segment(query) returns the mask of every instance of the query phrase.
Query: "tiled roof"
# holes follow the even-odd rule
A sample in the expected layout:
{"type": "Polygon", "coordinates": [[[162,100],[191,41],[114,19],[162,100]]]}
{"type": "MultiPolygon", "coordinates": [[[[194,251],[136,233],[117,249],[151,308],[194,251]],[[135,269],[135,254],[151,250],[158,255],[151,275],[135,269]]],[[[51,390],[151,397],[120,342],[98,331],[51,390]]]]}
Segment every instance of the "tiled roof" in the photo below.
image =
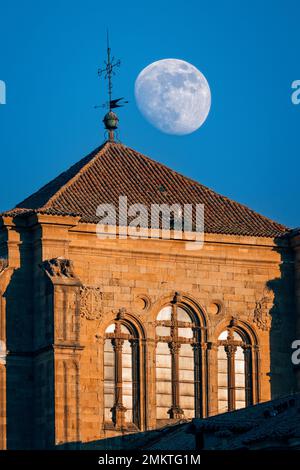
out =
{"type": "MultiPolygon", "coordinates": [[[[300,438],[300,393],[259,404],[235,411],[218,415],[205,419],[193,419],[193,426],[197,432],[202,432],[214,434],[217,438],[226,437],[227,441],[226,448],[231,449],[238,449],[250,446],[258,442],[262,444],[263,441],[282,441],[291,438],[300,438]]],[[[220,439],[220,448],[224,448],[224,442],[220,439]]]]}
{"type": "Polygon", "coordinates": [[[57,215],[72,215],[79,216],[81,222],[96,223],[100,220],[96,217],[96,210],[99,204],[106,203],[111,203],[118,207],[119,195],[128,196],[128,205],[139,203],[146,205],[150,212],[150,204],[197,204],[201,203],[205,205],[205,233],[214,233],[264,237],[278,237],[287,232],[288,228],[255,212],[247,207],[217,193],[203,185],[174,171],[163,164],[159,163],[120,143],[107,142],[87,156],[32,195],[17,205],[15,209],[4,213],[10,215],[24,215],[34,212],[57,215]]]}

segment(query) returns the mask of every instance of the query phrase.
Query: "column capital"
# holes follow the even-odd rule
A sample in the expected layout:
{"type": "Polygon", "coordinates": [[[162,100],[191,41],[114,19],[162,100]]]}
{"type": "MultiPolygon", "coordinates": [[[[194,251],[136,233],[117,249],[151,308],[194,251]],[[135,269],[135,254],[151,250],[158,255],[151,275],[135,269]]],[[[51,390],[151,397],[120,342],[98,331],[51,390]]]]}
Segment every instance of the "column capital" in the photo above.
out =
{"type": "Polygon", "coordinates": [[[179,351],[181,347],[181,343],[172,341],[168,343],[169,348],[171,352],[171,354],[178,354],[179,351]]]}
{"type": "Polygon", "coordinates": [[[139,340],[137,339],[130,339],[129,342],[131,347],[133,351],[137,349],[139,344],[139,340]]]}
{"type": "Polygon", "coordinates": [[[228,344],[224,345],[224,348],[226,353],[228,357],[230,357],[234,355],[237,349],[237,346],[233,344],[228,344]]]}
{"type": "Polygon", "coordinates": [[[192,347],[195,352],[198,351],[207,351],[209,349],[208,344],[209,343],[194,343],[193,342],[192,347]]]}
{"type": "Polygon", "coordinates": [[[115,352],[122,351],[123,343],[124,345],[124,340],[119,338],[113,338],[112,341],[113,348],[115,352]]]}

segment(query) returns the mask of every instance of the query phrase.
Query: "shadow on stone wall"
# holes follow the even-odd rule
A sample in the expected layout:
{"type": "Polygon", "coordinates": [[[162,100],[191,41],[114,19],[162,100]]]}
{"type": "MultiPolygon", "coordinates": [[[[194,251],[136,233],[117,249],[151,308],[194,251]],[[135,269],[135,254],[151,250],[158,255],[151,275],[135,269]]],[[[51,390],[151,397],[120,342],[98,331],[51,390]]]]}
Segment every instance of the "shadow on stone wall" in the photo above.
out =
{"type": "Polygon", "coordinates": [[[6,302],[6,328],[7,350],[6,372],[7,390],[6,396],[7,410],[7,449],[25,449],[32,448],[33,424],[33,384],[32,341],[32,303],[31,296],[33,287],[32,284],[32,275],[30,257],[30,251],[27,246],[26,240],[21,236],[20,255],[21,259],[19,268],[14,270],[9,284],[4,295],[6,302]]]}
{"type": "MultiPolygon", "coordinates": [[[[22,449],[43,448],[53,446],[54,438],[54,413],[53,390],[53,363],[48,359],[48,365],[44,367],[34,344],[34,331],[44,328],[45,317],[41,311],[34,312],[34,302],[36,298],[47,293],[41,291],[41,287],[44,283],[39,283],[39,276],[43,276],[38,267],[40,260],[39,250],[35,249],[35,259],[33,255],[32,240],[30,231],[23,228],[19,230],[20,236],[20,267],[14,271],[9,284],[4,295],[6,302],[6,327],[7,349],[6,372],[7,390],[6,395],[7,417],[7,449],[22,449]]],[[[47,321],[51,321],[50,315],[47,321]]]]}
{"type": "Polygon", "coordinates": [[[267,283],[267,288],[274,293],[273,305],[269,313],[271,318],[270,335],[270,369],[271,399],[287,395],[296,391],[296,386],[293,365],[291,359],[292,351],[291,346],[294,336],[296,325],[295,291],[294,286],[294,257],[289,247],[283,248],[288,240],[280,238],[275,240],[278,246],[276,249],[281,255],[281,264],[280,266],[281,276],[271,280],[267,283]]]}

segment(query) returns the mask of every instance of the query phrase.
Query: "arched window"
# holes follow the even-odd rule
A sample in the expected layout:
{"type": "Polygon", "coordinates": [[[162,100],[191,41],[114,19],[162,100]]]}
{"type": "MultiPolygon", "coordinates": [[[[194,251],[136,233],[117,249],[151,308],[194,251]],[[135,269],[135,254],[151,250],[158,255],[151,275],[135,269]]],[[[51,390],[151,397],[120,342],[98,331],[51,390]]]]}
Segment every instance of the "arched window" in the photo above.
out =
{"type": "Polygon", "coordinates": [[[219,413],[240,409],[253,403],[252,362],[252,347],[251,342],[247,334],[241,330],[230,326],[218,336],[218,409],[219,413]]]}
{"type": "Polygon", "coordinates": [[[201,416],[201,356],[201,329],[194,314],[189,309],[174,302],[172,304],[165,307],[158,313],[156,324],[156,405],[157,409],[156,414],[158,420],[189,418],[197,416],[201,416]]]}
{"type": "Polygon", "coordinates": [[[113,424],[115,430],[123,430],[140,427],[139,410],[140,405],[139,394],[139,340],[136,332],[132,325],[122,320],[116,320],[113,324],[109,325],[105,332],[104,355],[104,417],[106,425],[113,424]]]}

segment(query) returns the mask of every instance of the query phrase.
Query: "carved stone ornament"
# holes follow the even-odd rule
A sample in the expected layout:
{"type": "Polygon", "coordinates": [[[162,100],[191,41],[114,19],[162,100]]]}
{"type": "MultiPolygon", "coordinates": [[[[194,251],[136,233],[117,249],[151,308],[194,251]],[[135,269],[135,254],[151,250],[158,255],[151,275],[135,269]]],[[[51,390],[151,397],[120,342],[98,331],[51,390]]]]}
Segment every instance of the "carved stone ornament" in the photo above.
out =
{"type": "Polygon", "coordinates": [[[175,292],[174,296],[173,297],[172,303],[175,304],[179,303],[180,301],[181,303],[182,298],[180,292],[175,292]]]}
{"type": "Polygon", "coordinates": [[[270,314],[270,307],[273,303],[273,299],[264,292],[264,294],[260,300],[256,301],[252,319],[259,329],[266,331],[270,330],[271,326],[272,318],[270,314]]]}
{"type": "Polygon", "coordinates": [[[8,266],[8,260],[4,258],[0,258],[0,273],[2,273],[8,266]]]}
{"type": "Polygon", "coordinates": [[[80,314],[82,318],[86,318],[88,320],[99,320],[102,318],[103,310],[103,295],[101,291],[100,287],[95,287],[83,286],[80,291],[80,314]]]}
{"type": "Polygon", "coordinates": [[[57,257],[59,258],[55,258],[48,260],[47,260],[42,263],[42,267],[47,273],[50,277],[57,277],[74,278],[75,276],[74,274],[73,263],[71,260],[62,258],[63,257],[57,257]]]}

